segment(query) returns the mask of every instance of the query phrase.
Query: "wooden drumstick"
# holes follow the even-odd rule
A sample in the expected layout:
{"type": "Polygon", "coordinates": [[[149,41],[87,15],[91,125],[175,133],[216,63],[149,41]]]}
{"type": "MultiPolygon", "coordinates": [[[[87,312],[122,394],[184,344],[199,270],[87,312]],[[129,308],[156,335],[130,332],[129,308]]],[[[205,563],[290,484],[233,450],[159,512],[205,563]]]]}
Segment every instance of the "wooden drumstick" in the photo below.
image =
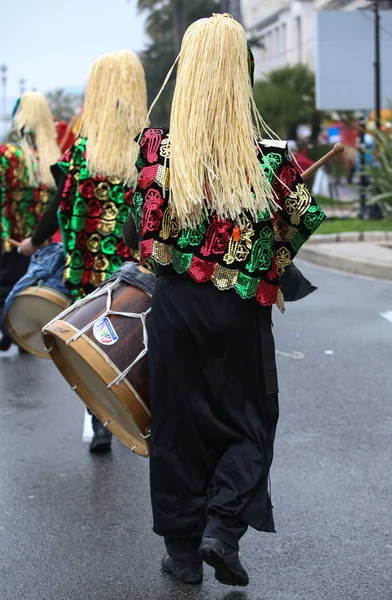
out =
{"type": "Polygon", "coordinates": [[[337,155],[343,153],[345,150],[345,146],[341,143],[336,143],[333,149],[326,154],[319,160],[309,168],[302,173],[301,176],[304,181],[307,181],[311,179],[316,171],[327,163],[337,155]]]}
{"type": "Polygon", "coordinates": [[[20,247],[21,243],[17,241],[10,238],[8,241],[9,241],[10,245],[17,248],[20,247]]]}

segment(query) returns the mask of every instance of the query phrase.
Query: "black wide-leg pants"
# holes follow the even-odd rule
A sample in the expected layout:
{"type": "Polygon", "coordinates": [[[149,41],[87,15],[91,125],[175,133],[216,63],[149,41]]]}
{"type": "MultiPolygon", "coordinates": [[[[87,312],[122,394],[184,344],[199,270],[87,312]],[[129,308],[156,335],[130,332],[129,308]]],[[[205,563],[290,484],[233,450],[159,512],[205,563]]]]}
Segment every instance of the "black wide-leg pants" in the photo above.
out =
{"type": "Polygon", "coordinates": [[[152,412],[150,470],[151,494],[155,532],[165,538],[168,549],[188,546],[190,554],[203,535],[219,538],[237,549],[239,540],[249,526],[261,531],[275,531],[268,484],[278,413],[278,395],[274,343],[271,328],[271,308],[260,306],[254,299],[242,300],[233,290],[221,292],[212,283],[198,284],[189,278],[176,275],[169,269],[159,268],[149,329],[149,363],[151,408],[152,412]]]}

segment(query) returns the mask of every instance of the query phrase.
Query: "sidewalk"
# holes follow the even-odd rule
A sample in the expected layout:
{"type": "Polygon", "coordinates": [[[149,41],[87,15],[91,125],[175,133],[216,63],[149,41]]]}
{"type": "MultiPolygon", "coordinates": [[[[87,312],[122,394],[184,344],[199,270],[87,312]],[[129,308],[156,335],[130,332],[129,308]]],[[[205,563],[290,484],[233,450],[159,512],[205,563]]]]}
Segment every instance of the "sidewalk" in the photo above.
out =
{"type": "Polygon", "coordinates": [[[299,258],[315,264],[360,275],[392,280],[392,232],[383,233],[370,232],[361,234],[357,233],[323,236],[315,236],[314,240],[304,245],[299,254],[299,258]]]}

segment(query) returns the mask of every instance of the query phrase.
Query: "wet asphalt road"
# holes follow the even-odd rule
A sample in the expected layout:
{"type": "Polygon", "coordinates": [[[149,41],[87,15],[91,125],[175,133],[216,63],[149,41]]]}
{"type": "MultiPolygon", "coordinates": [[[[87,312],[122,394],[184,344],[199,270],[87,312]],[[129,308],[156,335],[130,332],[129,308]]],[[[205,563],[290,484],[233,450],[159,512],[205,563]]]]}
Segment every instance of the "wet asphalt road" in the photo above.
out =
{"type": "Polygon", "coordinates": [[[392,323],[378,314],[392,310],[392,284],[334,273],[302,264],[303,271],[320,289],[308,299],[288,307],[285,316],[275,315],[275,330],[281,393],[281,414],[272,479],[277,535],[249,532],[242,543],[242,557],[251,574],[251,584],[242,591],[216,584],[211,568],[207,568],[204,584],[195,589],[178,584],[158,569],[163,549],[161,540],[152,534],[148,489],[148,461],[133,455],[116,440],[110,457],[91,457],[82,438],[83,408],[51,363],[12,352],[0,357],[0,600],[388,600],[392,598],[392,490],[392,323]]]}

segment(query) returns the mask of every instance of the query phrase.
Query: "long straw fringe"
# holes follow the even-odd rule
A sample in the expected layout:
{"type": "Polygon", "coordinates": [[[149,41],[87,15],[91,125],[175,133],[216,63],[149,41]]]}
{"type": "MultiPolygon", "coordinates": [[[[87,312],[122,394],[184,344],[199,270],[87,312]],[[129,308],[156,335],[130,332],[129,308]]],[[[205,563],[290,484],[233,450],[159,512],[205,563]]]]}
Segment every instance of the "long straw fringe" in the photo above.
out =
{"type": "Polygon", "coordinates": [[[182,227],[196,226],[205,216],[209,209],[213,209],[219,217],[238,221],[244,211],[248,211],[256,221],[261,213],[271,212],[276,206],[273,188],[260,165],[255,148],[263,129],[271,137],[271,131],[258,113],[254,100],[248,69],[246,35],[241,25],[228,15],[215,15],[211,18],[198,20],[186,31],[182,46],[170,122],[171,154],[171,204],[182,227]]]}
{"type": "Polygon", "coordinates": [[[55,188],[55,183],[50,168],[58,159],[61,153],[57,143],[57,138],[52,115],[45,97],[40,92],[26,92],[22,97],[14,121],[14,126],[17,138],[23,152],[29,176],[29,186],[36,187],[42,184],[50,188],[55,188]],[[28,141],[32,131],[35,137],[35,144],[38,154],[38,161],[28,141]],[[20,134],[23,128],[25,133],[20,134]]]}
{"type": "Polygon", "coordinates": [[[81,135],[87,137],[87,162],[88,168],[91,173],[109,177],[114,177],[130,185],[136,181],[137,175],[135,164],[137,158],[138,146],[134,140],[145,124],[147,112],[147,94],[144,70],[138,58],[134,53],[127,51],[120,51],[101,56],[94,64],[91,71],[87,90],[81,131],[81,135]]]}

